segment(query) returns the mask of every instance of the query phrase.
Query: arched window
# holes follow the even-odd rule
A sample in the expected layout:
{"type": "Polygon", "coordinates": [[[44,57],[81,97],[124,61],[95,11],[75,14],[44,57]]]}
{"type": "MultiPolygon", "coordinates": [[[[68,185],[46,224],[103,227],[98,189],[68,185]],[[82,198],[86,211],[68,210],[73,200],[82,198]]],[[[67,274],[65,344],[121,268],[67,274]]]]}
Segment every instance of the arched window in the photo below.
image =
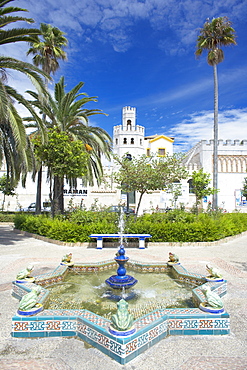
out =
{"type": "Polygon", "coordinates": [[[123,144],[127,144],[127,138],[124,138],[123,140],[123,144]]]}
{"type": "Polygon", "coordinates": [[[132,127],[131,120],[127,120],[127,130],[131,131],[132,129],[132,127]]]}
{"type": "Polygon", "coordinates": [[[131,144],[134,144],[134,138],[131,138],[131,144]]]}
{"type": "Polygon", "coordinates": [[[118,145],[118,140],[117,137],[115,143],[116,141],[116,145],[118,145]]]}
{"type": "Polygon", "coordinates": [[[142,147],[142,139],[140,139],[140,144],[142,147]]]}
{"type": "Polygon", "coordinates": [[[192,183],[192,179],[188,180],[187,182],[189,185],[189,193],[194,193],[194,188],[192,183]]]}

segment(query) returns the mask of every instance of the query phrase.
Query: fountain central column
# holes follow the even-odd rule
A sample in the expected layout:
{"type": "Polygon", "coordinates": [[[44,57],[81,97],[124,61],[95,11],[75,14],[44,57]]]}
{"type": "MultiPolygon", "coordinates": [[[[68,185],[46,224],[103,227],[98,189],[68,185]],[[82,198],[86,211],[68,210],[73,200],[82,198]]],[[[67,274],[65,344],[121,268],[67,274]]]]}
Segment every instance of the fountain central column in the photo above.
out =
{"type": "Polygon", "coordinates": [[[113,275],[104,281],[112,288],[115,289],[120,289],[124,288],[127,289],[132,287],[137,283],[137,279],[129,275],[126,275],[126,269],[124,265],[129,259],[125,254],[125,250],[123,245],[121,245],[119,249],[118,254],[115,258],[115,259],[119,266],[117,270],[117,275],[113,275]]]}

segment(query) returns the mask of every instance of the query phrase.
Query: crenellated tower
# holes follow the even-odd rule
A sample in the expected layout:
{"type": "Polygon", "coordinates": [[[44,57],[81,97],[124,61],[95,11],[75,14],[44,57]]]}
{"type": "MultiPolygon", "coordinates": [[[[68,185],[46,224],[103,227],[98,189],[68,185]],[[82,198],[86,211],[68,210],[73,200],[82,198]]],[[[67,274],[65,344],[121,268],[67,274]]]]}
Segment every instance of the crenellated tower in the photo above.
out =
{"type": "Polygon", "coordinates": [[[121,156],[126,155],[124,154],[129,153],[133,156],[141,155],[145,153],[144,144],[144,140],[145,128],[142,126],[136,124],[136,108],[128,106],[122,108],[122,124],[113,127],[113,150],[114,154],[121,156]]]}

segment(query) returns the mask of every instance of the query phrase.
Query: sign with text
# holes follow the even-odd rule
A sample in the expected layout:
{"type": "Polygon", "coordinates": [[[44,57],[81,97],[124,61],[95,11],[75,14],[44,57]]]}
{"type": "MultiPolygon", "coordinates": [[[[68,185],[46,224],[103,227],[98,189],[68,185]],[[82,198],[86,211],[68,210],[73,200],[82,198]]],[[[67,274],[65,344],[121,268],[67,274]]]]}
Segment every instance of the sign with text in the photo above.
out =
{"type": "Polygon", "coordinates": [[[87,188],[81,188],[83,187],[75,188],[68,188],[64,187],[63,193],[64,191],[64,196],[83,196],[83,197],[87,196],[88,192],[87,188]]]}

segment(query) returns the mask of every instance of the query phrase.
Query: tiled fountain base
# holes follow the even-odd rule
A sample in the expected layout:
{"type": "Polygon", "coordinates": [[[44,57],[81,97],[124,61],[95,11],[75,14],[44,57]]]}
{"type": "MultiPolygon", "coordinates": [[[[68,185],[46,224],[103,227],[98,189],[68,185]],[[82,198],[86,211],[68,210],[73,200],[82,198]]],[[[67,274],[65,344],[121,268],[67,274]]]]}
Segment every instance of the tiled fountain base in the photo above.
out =
{"type": "MultiPolygon", "coordinates": [[[[128,337],[117,337],[109,333],[110,320],[104,318],[86,310],[45,310],[34,316],[25,317],[17,315],[12,318],[13,325],[12,334],[13,337],[24,337],[28,338],[41,337],[54,337],[58,336],[69,337],[74,336],[80,338],[122,364],[125,364],[136,357],[141,353],[158,342],[162,339],[169,335],[224,335],[230,333],[230,329],[229,314],[225,312],[220,314],[215,314],[203,312],[198,308],[178,308],[174,309],[158,309],[140,318],[135,321],[136,332],[132,335],[128,337]]],[[[188,272],[182,265],[176,265],[172,267],[175,277],[182,281],[208,285],[221,296],[225,295],[227,290],[227,285],[225,280],[216,283],[212,282],[206,282],[204,276],[188,272]]],[[[51,283],[61,281],[67,272],[68,267],[60,265],[53,273],[36,277],[36,283],[44,286],[51,283]]],[[[98,264],[83,264],[75,266],[76,271],[90,272],[104,270],[116,266],[111,262],[106,261],[98,264]]],[[[146,265],[136,262],[129,263],[132,269],[146,271],[147,273],[166,271],[169,267],[166,265],[152,264],[146,265]]],[[[13,282],[13,295],[19,299],[30,290],[33,284],[18,284],[13,282]]],[[[205,300],[200,288],[198,287],[192,290],[195,307],[205,300]]],[[[39,303],[45,302],[48,292],[44,287],[39,297],[39,303]]]]}

